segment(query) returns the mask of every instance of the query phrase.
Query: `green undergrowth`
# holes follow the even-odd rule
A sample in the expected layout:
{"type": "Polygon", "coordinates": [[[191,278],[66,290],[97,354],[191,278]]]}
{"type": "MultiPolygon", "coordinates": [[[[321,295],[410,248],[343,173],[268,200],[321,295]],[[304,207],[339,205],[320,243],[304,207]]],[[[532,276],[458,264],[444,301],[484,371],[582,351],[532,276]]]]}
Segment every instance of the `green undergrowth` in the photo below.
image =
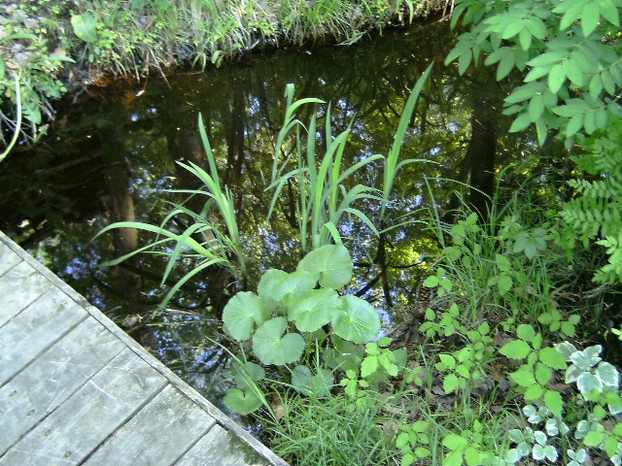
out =
{"type": "MultiPolygon", "coordinates": [[[[272,195],[269,218],[279,217],[277,206],[287,187],[293,194],[298,220],[292,227],[293,256],[300,259],[294,268],[261,270],[251,289],[242,284],[251,271],[245,256],[245,234],[239,230],[231,192],[221,182],[205,129],[200,131],[208,159],[208,171],[191,164],[182,167],[200,179],[204,188],[177,193],[205,200],[201,212],[189,211],[185,202],[172,204],[172,211],[160,225],[117,223],[104,229],[135,227],[155,234],[155,239],[130,255],[145,252],[169,256],[164,281],[179,262],[196,264],[171,290],[166,300],[194,275],[208,267],[221,266],[237,285],[222,312],[223,329],[228,339],[230,386],[223,403],[232,411],[261,421],[272,448],[293,464],[388,464],[498,465],[540,463],[545,464],[620,464],[622,451],[620,371],[604,359],[599,341],[604,326],[613,333],[620,331],[604,321],[592,278],[601,265],[592,265],[580,249],[581,232],[568,216],[586,215],[587,233],[610,231],[599,215],[599,203],[563,204],[553,191],[534,204],[528,184],[504,200],[500,193],[490,200],[488,212],[476,212],[464,201],[451,224],[445,222],[432,195],[424,222],[419,214],[417,223],[430,229],[442,251],[430,263],[420,289],[429,291],[430,299],[408,325],[408,340],[392,339],[395,329],[382,329],[378,308],[351,293],[354,262],[341,228],[345,220],[359,222],[381,235],[393,185],[403,166],[422,160],[400,158],[401,146],[430,67],[414,86],[397,128],[393,144],[384,155],[377,153],[346,167],[342,157],[350,129],[334,135],[327,118],[324,143],[317,140],[319,107],[326,104],[315,98],[294,99],[294,86],[287,86],[284,124],[275,141],[274,164],[264,186],[272,195]],[[370,160],[383,174],[383,186],[357,185],[354,177],[370,160]],[[312,106],[304,122],[299,116],[303,107],[312,106]]],[[[584,146],[592,166],[594,175],[616,168],[616,132],[596,135],[601,144],[584,146]]],[[[602,193],[601,184],[589,184],[576,196],[591,196],[590,191],[615,204],[615,192],[602,193]]],[[[610,251],[609,264],[619,265],[618,253],[610,251]]]]}
{"type": "Polygon", "coordinates": [[[14,145],[13,136],[18,135],[21,142],[33,142],[43,133],[54,112],[54,101],[67,91],[67,80],[71,87],[83,87],[97,80],[103,74],[141,78],[156,69],[163,73],[178,65],[205,67],[210,64],[220,65],[223,61],[258,49],[292,44],[298,46],[317,41],[327,41],[348,44],[355,42],[369,30],[410,23],[446,6],[444,2],[437,0],[321,0],[310,2],[299,0],[273,0],[266,2],[235,0],[220,2],[200,0],[93,0],[78,2],[63,0],[25,0],[20,2],[4,2],[0,9],[0,138],[0,147],[4,153],[14,145]]]}
{"type": "Polygon", "coordinates": [[[350,312],[348,307],[340,306],[336,294],[333,303],[324,300],[325,283],[316,288],[318,275],[306,284],[314,298],[297,292],[302,272],[313,262],[315,272],[333,270],[342,280],[331,285],[335,290],[347,282],[347,250],[337,253],[320,248],[304,259],[295,273],[268,271],[260,283],[257,295],[239,294],[232,299],[223,317],[226,331],[239,343],[241,352],[232,368],[237,388],[232,388],[224,402],[234,411],[257,414],[271,439],[271,448],[294,464],[441,464],[445,465],[514,464],[620,464],[622,452],[622,404],[619,369],[602,359],[602,346],[590,341],[581,318],[594,303],[577,289],[574,294],[565,287],[576,265],[561,248],[554,215],[540,215],[540,225],[523,225],[531,207],[516,203],[516,198],[483,222],[477,213],[467,213],[453,225],[442,224],[434,214],[430,220],[445,249],[423,284],[432,290],[432,299],[411,340],[396,347],[389,337],[373,337],[372,313],[363,318],[349,319],[346,328],[367,329],[368,334],[345,333],[335,322],[350,312]],[[283,325],[278,330],[262,331],[276,314],[283,325]],[[285,359],[273,359],[287,348],[292,350],[285,359]],[[284,341],[296,334],[298,343],[284,341]],[[270,340],[270,351],[259,348],[270,340]]]}

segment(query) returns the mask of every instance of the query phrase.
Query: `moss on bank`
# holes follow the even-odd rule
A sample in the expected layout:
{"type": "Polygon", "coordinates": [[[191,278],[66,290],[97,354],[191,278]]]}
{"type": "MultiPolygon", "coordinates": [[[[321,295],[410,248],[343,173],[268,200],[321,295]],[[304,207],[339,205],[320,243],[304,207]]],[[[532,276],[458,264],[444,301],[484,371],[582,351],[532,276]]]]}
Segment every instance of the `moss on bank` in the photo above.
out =
{"type": "Polygon", "coordinates": [[[330,41],[348,44],[355,42],[368,31],[380,29],[389,25],[407,24],[447,7],[449,0],[91,0],[80,2],[65,0],[23,0],[0,6],[0,150],[5,151],[13,134],[19,130],[21,141],[34,141],[45,129],[44,123],[53,117],[52,102],[69,89],[86,86],[103,74],[141,77],[153,70],[165,70],[181,64],[204,67],[211,63],[217,66],[224,60],[266,47],[276,47],[288,44],[298,46],[311,42],[330,41]],[[19,128],[20,112],[24,120],[19,128]]]}

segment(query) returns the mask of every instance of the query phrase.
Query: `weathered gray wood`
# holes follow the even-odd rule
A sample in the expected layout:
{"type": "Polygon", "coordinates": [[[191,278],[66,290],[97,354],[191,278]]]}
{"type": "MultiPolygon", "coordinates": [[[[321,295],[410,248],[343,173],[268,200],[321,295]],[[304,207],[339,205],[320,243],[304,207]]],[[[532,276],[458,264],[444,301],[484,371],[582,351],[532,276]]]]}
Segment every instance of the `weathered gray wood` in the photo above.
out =
{"type": "MultiPolygon", "coordinates": [[[[97,446],[114,432],[163,389],[167,383],[166,379],[156,372],[130,349],[125,349],[55,411],[47,417],[9,450],[4,456],[0,457],[0,464],[17,466],[41,464],[77,464],[84,460],[97,446]]],[[[136,446],[147,449],[151,446],[136,446]]]]}
{"type": "Polygon", "coordinates": [[[122,427],[101,447],[89,459],[85,464],[92,466],[106,466],[112,464],[151,465],[160,465],[171,464],[194,444],[215,424],[215,420],[172,386],[170,384],[126,424],[122,427]],[[143,449],[138,449],[136,445],[149,445],[143,449]]]}
{"type": "Polygon", "coordinates": [[[39,297],[52,288],[51,284],[46,278],[42,276],[26,261],[22,261],[0,277],[0,327],[20,312],[39,297]]]}
{"type": "Polygon", "coordinates": [[[13,252],[8,246],[1,242],[0,243],[0,277],[9,270],[19,263],[22,259],[13,252]]]}
{"type": "Polygon", "coordinates": [[[216,425],[176,463],[176,466],[268,466],[269,464],[266,460],[257,455],[255,451],[237,438],[231,433],[219,425],[216,425]]]}
{"type": "Polygon", "coordinates": [[[0,387],[50,346],[61,338],[81,321],[88,317],[88,313],[65,295],[60,293],[50,291],[37,299],[0,329],[0,342],[2,342],[2,350],[0,354],[0,387]]]}
{"type": "Polygon", "coordinates": [[[28,432],[46,416],[66,401],[69,397],[123,350],[125,346],[104,327],[93,319],[88,319],[83,322],[0,389],[0,419],[7,419],[11,422],[1,422],[0,449],[0,456],[22,436],[28,432]]]}
{"type": "Polygon", "coordinates": [[[171,464],[183,455],[181,464],[287,466],[287,464],[221,412],[156,359],[77,293],[0,232],[0,368],[6,382],[0,382],[0,465],[39,465],[74,464],[86,461],[101,465],[171,464]]]}

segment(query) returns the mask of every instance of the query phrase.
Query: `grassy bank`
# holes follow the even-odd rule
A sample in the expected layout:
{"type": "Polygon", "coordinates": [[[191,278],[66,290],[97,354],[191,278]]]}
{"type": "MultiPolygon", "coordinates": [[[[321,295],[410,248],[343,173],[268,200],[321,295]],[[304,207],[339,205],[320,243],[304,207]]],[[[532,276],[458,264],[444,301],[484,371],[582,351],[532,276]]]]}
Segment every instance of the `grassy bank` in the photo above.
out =
{"type": "Polygon", "coordinates": [[[117,0],[113,1],[93,0],[77,3],[67,0],[28,0],[2,5],[0,9],[0,148],[4,153],[18,140],[29,142],[36,140],[45,130],[45,123],[54,116],[53,102],[69,89],[83,87],[97,81],[103,75],[143,77],[156,69],[163,73],[180,64],[203,67],[268,47],[291,45],[299,46],[318,41],[352,44],[368,31],[390,26],[409,24],[445,7],[445,0],[270,0],[266,1],[230,0],[117,0]]]}

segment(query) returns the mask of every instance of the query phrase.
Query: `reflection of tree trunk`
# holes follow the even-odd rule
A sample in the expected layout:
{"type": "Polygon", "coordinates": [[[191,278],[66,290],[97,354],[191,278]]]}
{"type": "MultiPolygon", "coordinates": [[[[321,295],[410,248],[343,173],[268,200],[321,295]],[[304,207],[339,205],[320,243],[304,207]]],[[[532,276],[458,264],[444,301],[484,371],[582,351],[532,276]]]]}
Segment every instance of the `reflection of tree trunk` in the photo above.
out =
{"type": "MultiPolygon", "coordinates": [[[[169,110],[174,110],[175,114],[169,114],[169,121],[176,122],[166,130],[167,143],[169,152],[174,161],[192,162],[209,173],[208,163],[197,125],[197,115],[193,112],[187,112],[177,104],[166,105],[169,110]]],[[[232,276],[219,266],[211,266],[204,270],[197,278],[205,283],[210,304],[217,314],[221,312],[228,299],[227,289],[231,291],[232,276]]],[[[185,207],[199,215],[203,211],[204,221],[222,227],[224,226],[216,214],[216,210],[213,205],[208,211],[204,211],[208,197],[203,195],[195,195],[189,198],[176,198],[175,202],[184,202],[185,207]]],[[[178,180],[177,187],[186,190],[203,189],[204,187],[199,179],[175,162],[175,167],[178,180]]],[[[200,235],[198,234],[193,235],[194,239],[201,243],[209,241],[215,241],[215,237],[211,232],[207,231],[200,235]]],[[[208,116],[204,121],[206,133],[210,138],[211,124],[208,116]]],[[[177,221],[189,221],[187,217],[183,219],[177,217],[177,221]]],[[[244,132],[242,127],[240,131],[242,139],[244,132]]],[[[181,228],[186,228],[191,225],[180,225],[181,228]]],[[[183,296],[183,288],[177,295],[183,296]]]]}
{"type": "Polygon", "coordinates": [[[496,139],[494,118],[490,102],[478,96],[479,92],[474,92],[471,119],[472,133],[466,156],[470,174],[470,186],[469,201],[478,212],[482,218],[486,218],[489,207],[489,200],[493,194],[495,179],[496,139]]]}
{"type": "MultiPolygon", "coordinates": [[[[464,158],[460,165],[460,171],[457,176],[458,180],[470,185],[467,201],[479,214],[483,220],[488,214],[490,197],[494,194],[495,180],[496,143],[495,106],[491,99],[492,92],[487,87],[486,80],[482,78],[482,82],[478,81],[477,74],[471,84],[471,135],[464,158]]],[[[444,217],[445,221],[452,223],[456,220],[456,212],[461,206],[460,198],[453,195],[449,202],[448,211],[444,217]]]]}
{"type": "MultiPolygon", "coordinates": [[[[111,216],[112,221],[136,221],[133,200],[130,189],[129,167],[121,160],[111,165],[107,175],[107,182],[110,202],[111,216]]],[[[119,277],[118,292],[126,299],[134,303],[138,301],[143,287],[143,280],[141,275],[135,271],[139,266],[137,257],[133,257],[125,261],[134,271],[121,265],[117,267],[119,277]]],[[[118,228],[112,230],[113,242],[116,257],[124,256],[138,249],[138,231],[134,228],[118,228]]],[[[126,311],[135,313],[136,309],[132,308],[126,311]]]]}
{"type": "MultiPolygon", "coordinates": [[[[245,119],[246,113],[244,92],[240,86],[235,86],[230,116],[230,120],[225,122],[225,127],[227,142],[227,169],[224,178],[224,183],[230,185],[235,184],[240,178],[245,155],[244,150],[245,119]]],[[[238,203],[236,207],[240,207],[238,203]]]]}

